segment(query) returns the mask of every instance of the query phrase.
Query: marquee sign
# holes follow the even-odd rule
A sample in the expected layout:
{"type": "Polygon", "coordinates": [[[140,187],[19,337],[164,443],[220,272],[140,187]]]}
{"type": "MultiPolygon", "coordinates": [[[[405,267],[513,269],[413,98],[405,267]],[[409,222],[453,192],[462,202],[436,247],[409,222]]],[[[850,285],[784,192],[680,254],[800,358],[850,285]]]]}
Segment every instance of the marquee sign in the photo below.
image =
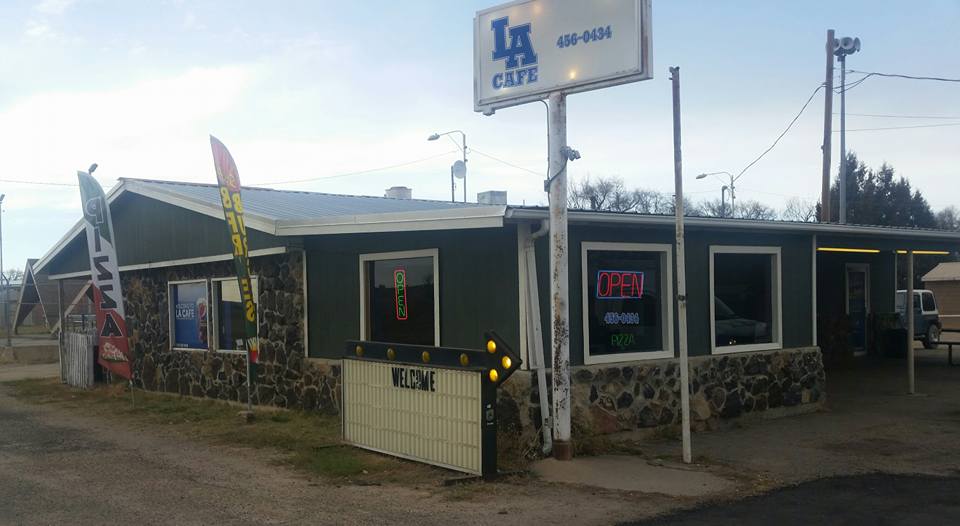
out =
{"type": "Polygon", "coordinates": [[[489,478],[496,473],[496,388],[519,368],[521,360],[493,331],[486,334],[486,349],[478,350],[359,341],[347,341],[343,364],[343,433],[345,441],[359,447],[489,478]]]}
{"type": "Polygon", "coordinates": [[[608,0],[591,2],[580,0],[519,0],[477,12],[474,23],[474,79],[475,111],[489,113],[497,109],[545,98],[551,92],[573,93],[652,78],[650,16],[650,0],[608,0]]]}

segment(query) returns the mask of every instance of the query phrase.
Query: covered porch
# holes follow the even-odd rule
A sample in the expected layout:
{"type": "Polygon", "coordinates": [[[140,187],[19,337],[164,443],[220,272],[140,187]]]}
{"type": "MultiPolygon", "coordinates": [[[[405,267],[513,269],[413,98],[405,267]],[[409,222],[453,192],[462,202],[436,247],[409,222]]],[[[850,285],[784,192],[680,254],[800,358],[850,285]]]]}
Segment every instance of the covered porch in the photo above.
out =
{"type": "MultiPolygon", "coordinates": [[[[911,351],[913,338],[908,338],[910,318],[904,304],[909,296],[901,293],[899,308],[896,291],[913,289],[913,285],[919,286],[919,268],[930,267],[947,258],[954,257],[960,247],[956,233],[918,230],[908,235],[902,229],[886,235],[879,234],[871,236],[814,235],[816,327],[817,341],[823,352],[825,364],[829,367],[852,365],[864,357],[885,358],[905,358],[911,351]]],[[[914,309],[913,334],[923,336],[932,321],[923,317],[918,303],[914,309]]]]}

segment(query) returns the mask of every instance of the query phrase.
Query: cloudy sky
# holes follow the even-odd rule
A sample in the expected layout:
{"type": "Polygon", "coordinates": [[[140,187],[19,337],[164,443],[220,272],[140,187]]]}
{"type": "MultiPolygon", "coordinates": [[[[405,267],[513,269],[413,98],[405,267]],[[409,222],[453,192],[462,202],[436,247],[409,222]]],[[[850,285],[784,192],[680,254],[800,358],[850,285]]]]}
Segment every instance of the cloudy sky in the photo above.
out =
{"type": "MultiPolygon", "coordinates": [[[[41,257],[80,215],[75,173],[96,161],[105,188],[126,177],[215,182],[207,134],[221,137],[236,158],[243,183],[338,193],[382,195],[384,188],[399,184],[413,187],[415,197],[445,199],[449,197],[449,164],[459,156],[451,141],[427,142],[429,133],[458,128],[466,131],[472,148],[468,178],[470,194],[487,189],[508,190],[511,203],[541,204],[546,151],[544,107],[540,103],[504,110],[488,118],[473,112],[472,19],[476,10],[494,4],[489,1],[236,1],[6,0],[0,4],[0,190],[3,194],[4,266],[21,266],[27,257],[41,257]],[[344,177],[320,178],[400,164],[405,166],[344,177]]],[[[655,0],[653,12],[654,80],[569,97],[567,141],[584,155],[571,166],[571,177],[620,176],[631,186],[670,191],[672,168],[669,65],[682,67],[685,187],[695,198],[718,197],[721,183],[716,180],[695,181],[694,174],[705,171],[738,172],[773,141],[823,79],[825,29],[862,38],[863,51],[849,60],[849,69],[960,78],[960,0],[808,2],[655,0]]],[[[959,126],[849,132],[847,144],[872,166],[888,162],[924,192],[935,209],[960,202],[959,126]]],[[[848,129],[960,123],[960,85],[873,77],[848,93],[848,129]],[[871,117],[853,114],[959,117],[955,119],[871,117]]],[[[823,98],[819,95],[779,145],[738,182],[738,196],[780,207],[791,195],[814,201],[819,191],[823,98]]]]}

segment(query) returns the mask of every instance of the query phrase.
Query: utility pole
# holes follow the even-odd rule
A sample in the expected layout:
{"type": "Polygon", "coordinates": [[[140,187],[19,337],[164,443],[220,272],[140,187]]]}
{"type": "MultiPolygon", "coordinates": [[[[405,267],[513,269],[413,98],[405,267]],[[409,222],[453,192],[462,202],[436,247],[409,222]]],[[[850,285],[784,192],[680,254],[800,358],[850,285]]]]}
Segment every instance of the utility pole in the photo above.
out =
{"type": "Polygon", "coordinates": [[[687,341],[685,264],[684,227],[684,213],[682,183],[682,162],[680,108],[680,74],[679,67],[670,67],[672,86],[675,190],[677,281],[677,293],[679,336],[678,340],[679,354],[682,436],[682,453],[683,463],[692,463],[690,424],[689,371],[687,341]]]}
{"type": "Polygon", "coordinates": [[[566,115],[565,94],[555,91],[549,97],[548,182],[550,219],[549,230],[551,291],[551,328],[553,404],[553,455],[557,460],[571,460],[573,453],[571,434],[570,365],[569,355],[568,264],[567,192],[566,115]]]}
{"type": "Polygon", "coordinates": [[[839,58],[841,72],[840,73],[841,82],[840,103],[840,167],[839,190],[839,224],[846,224],[846,196],[847,176],[846,172],[845,125],[845,61],[846,55],[841,54],[839,58]]]}
{"type": "Polygon", "coordinates": [[[11,336],[11,323],[9,311],[9,296],[10,282],[3,269],[2,230],[2,205],[5,194],[0,194],[0,281],[2,285],[3,295],[3,306],[4,324],[6,331],[6,347],[12,347],[11,336]]]}
{"type": "Polygon", "coordinates": [[[907,344],[908,376],[908,394],[916,394],[915,377],[914,332],[915,328],[914,303],[914,254],[913,250],[909,250],[907,256],[907,282],[905,303],[907,326],[907,335],[906,340],[907,344]]]}
{"type": "Polygon", "coordinates": [[[825,99],[824,104],[824,134],[822,148],[822,182],[821,205],[820,222],[830,222],[831,215],[830,210],[831,159],[832,125],[833,84],[834,64],[834,30],[830,28],[827,32],[826,49],[825,99]]]}

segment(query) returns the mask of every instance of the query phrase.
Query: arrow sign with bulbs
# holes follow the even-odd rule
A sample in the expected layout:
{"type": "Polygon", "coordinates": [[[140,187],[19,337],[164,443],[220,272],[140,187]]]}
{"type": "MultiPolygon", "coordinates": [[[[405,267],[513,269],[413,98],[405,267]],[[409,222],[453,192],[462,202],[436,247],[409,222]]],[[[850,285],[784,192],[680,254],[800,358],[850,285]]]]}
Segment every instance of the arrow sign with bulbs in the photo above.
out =
{"type": "Polygon", "coordinates": [[[496,406],[497,388],[519,368],[522,362],[514,350],[494,331],[487,331],[482,350],[361,341],[347,341],[343,358],[343,432],[345,441],[359,447],[489,478],[496,474],[496,406]]]}

